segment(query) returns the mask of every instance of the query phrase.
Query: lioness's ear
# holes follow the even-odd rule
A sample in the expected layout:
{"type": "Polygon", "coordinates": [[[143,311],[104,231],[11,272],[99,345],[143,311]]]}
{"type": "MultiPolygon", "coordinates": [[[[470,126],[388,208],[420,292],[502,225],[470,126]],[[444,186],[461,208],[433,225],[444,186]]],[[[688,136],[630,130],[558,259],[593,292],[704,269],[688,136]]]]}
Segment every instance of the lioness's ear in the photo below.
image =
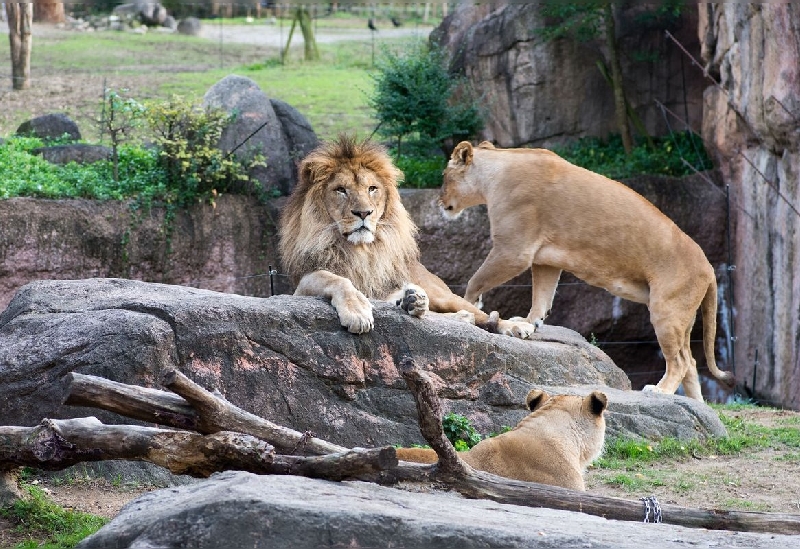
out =
{"type": "Polygon", "coordinates": [[[496,147],[489,141],[483,140],[478,146],[478,148],[487,149],[495,149],[496,147]]]}
{"type": "Polygon", "coordinates": [[[468,165],[472,162],[473,154],[473,148],[471,144],[467,141],[461,141],[455,148],[451,156],[451,159],[458,163],[468,165]]]}
{"type": "Polygon", "coordinates": [[[607,406],[607,396],[603,393],[599,391],[594,391],[586,398],[589,402],[589,409],[593,415],[597,416],[601,415],[607,406]]]}
{"type": "Polygon", "coordinates": [[[532,412],[539,408],[543,404],[550,398],[550,395],[544,391],[540,389],[533,389],[529,391],[526,397],[526,404],[529,410],[532,412]]]}

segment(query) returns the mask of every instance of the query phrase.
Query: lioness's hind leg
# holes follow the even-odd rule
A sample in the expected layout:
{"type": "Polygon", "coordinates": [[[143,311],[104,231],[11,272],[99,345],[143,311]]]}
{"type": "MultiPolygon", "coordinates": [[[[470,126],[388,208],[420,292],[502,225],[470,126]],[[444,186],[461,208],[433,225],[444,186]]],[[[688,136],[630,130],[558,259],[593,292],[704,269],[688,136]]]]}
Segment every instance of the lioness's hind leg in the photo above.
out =
{"type": "Polygon", "coordinates": [[[426,292],[422,287],[412,284],[406,284],[401,291],[401,295],[396,300],[396,305],[413,316],[420,317],[429,310],[429,299],[426,292]]]}
{"type": "Polygon", "coordinates": [[[651,309],[651,321],[654,326],[657,338],[666,362],[666,372],[656,386],[649,385],[644,387],[642,391],[660,392],[666,394],[674,394],[680,385],[688,370],[692,359],[688,347],[688,330],[686,326],[690,328],[692,323],[690,319],[680,323],[680,317],[676,320],[673,315],[659,316],[657,311],[651,309]]]}

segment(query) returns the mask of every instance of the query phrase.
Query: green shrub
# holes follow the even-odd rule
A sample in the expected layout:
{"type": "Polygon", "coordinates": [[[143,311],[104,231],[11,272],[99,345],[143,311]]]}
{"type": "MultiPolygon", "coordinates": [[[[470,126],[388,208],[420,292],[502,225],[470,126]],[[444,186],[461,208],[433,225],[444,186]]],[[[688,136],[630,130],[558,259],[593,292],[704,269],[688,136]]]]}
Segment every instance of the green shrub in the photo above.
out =
{"type": "Polygon", "coordinates": [[[644,144],[636,145],[630,155],[626,155],[619,135],[613,135],[607,139],[591,138],[584,138],[571,145],[552,148],[555,152],[572,163],[613,179],[623,179],[637,175],[650,174],[673,176],[682,176],[710,169],[712,164],[700,138],[689,131],[653,139],[654,147],[644,144]]]}
{"type": "Polygon", "coordinates": [[[378,133],[396,141],[398,154],[402,153],[402,142],[405,138],[426,148],[444,146],[447,140],[457,141],[474,135],[483,126],[476,102],[470,98],[463,80],[454,77],[448,73],[445,55],[442,50],[416,46],[402,54],[395,54],[385,48],[376,65],[377,70],[373,77],[375,88],[369,100],[379,122],[378,133]]]}
{"type": "Polygon", "coordinates": [[[437,154],[424,156],[420,155],[398,154],[394,151],[392,155],[395,164],[404,174],[404,180],[401,186],[409,188],[439,188],[442,184],[442,173],[447,164],[447,160],[442,156],[437,154]]]}
{"type": "Polygon", "coordinates": [[[442,423],[444,433],[458,452],[470,449],[481,441],[482,437],[477,431],[471,423],[469,419],[462,415],[451,412],[444,416],[442,423]]]}
{"type": "Polygon", "coordinates": [[[234,157],[218,149],[217,145],[224,129],[234,118],[223,110],[203,108],[197,104],[174,95],[169,101],[148,104],[145,116],[150,128],[155,135],[154,144],[159,151],[160,164],[166,175],[166,188],[162,200],[184,206],[196,201],[212,201],[219,193],[244,189],[242,184],[248,181],[247,168],[264,161],[257,157],[246,167],[234,157]]]}

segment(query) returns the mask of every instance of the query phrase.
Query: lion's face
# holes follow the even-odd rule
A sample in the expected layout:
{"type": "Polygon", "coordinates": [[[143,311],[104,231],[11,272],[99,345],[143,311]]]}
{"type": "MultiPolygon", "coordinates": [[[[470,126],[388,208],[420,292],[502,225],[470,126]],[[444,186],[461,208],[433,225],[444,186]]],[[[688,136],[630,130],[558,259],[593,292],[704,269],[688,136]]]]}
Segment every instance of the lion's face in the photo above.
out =
{"type": "Polygon", "coordinates": [[[357,245],[371,244],[375,239],[375,235],[378,229],[378,224],[384,215],[387,195],[382,183],[373,171],[364,168],[360,168],[354,171],[348,170],[339,171],[327,182],[324,197],[325,208],[330,218],[336,225],[341,235],[351,243],[357,245]]]}

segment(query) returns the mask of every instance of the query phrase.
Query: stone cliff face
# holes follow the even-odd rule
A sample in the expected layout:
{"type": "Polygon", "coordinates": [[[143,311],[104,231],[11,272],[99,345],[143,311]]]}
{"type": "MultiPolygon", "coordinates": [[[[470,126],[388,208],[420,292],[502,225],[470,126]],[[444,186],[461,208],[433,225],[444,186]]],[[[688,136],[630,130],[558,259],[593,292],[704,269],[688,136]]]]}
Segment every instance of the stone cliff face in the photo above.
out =
{"type": "MultiPolygon", "coordinates": [[[[481,137],[504,147],[527,145],[546,146],[585,136],[605,136],[610,133],[619,133],[614,122],[614,104],[611,88],[598,69],[597,61],[604,58],[602,40],[580,43],[572,39],[543,40],[541,30],[544,25],[537,3],[514,3],[496,2],[491,4],[463,4],[432,33],[431,40],[446,47],[452,56],[452,71],[465,75],[478,95],[485,110],[485,129],[481,137]]],[[[619,12],[617,23],[626,91],[629,101],[653,136],[667,133],[666,121],[656,100],[695,127],[700,127],[703,83],[699,71],[693,70],[682,52],[660,29],[653,30],[641,15],[640,6],[634,5],[619,12]]],[[[686,10],[671,31],[687,49],[699,55],[696,10],[686,10]]],[[[682,131],[686,126],[674,118],[669,120],[672,127],[682,131]]]]}
{"type": "Polygon", "coordinates": [[[800,7],[790,3],[772,4],[708,3],[700,5],[699,35],[702,41],[702,58],[711,79],[704,95],[703,136],[726,180],[731,186],[736,245],[734,278],[736,322],[736,374],[740,382],[745,381],[757,398],[800,409],[800,208],[800,15],[800,7]]]}

